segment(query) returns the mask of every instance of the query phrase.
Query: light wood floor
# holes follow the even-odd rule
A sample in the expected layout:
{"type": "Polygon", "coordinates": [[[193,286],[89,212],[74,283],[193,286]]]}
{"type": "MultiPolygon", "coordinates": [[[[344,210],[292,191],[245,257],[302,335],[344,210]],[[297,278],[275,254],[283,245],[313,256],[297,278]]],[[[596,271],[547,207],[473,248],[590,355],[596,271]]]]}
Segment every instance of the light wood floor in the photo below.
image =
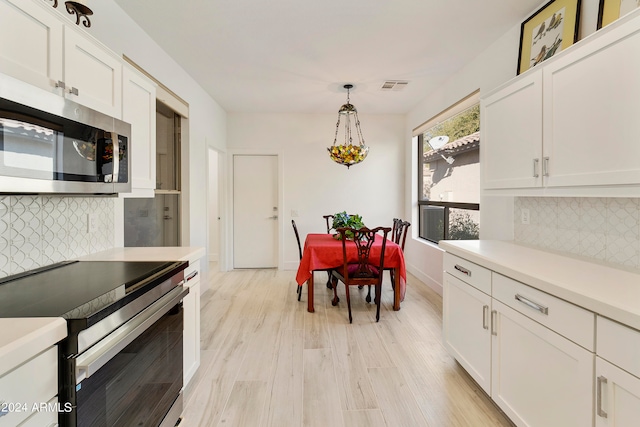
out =
{"type": "Polygon", "coordinates": [[[392,311],[393,292],[386,277],[380,323],[375,323],[375,305],[364,302],[365,290],[352,289],[353,324],[349,325],[343,283],[339,284],[340,304],[334,308],[330,302],[331,291],[325,287],[326,273],[316,273],[315,313],[307,313],[306,284],[301,302],[296,299],[295,271],[256,270],[209,272],[210,289],[201,298],[201,367],[185,391],[184,425],[190,427],[202,426],[275,427],[302,426],[334,427],[423,426],[512,426],[506,418],[444,349],[441,340],[442,298],[409,274],[407,294],[400,311],[392,311]]]}

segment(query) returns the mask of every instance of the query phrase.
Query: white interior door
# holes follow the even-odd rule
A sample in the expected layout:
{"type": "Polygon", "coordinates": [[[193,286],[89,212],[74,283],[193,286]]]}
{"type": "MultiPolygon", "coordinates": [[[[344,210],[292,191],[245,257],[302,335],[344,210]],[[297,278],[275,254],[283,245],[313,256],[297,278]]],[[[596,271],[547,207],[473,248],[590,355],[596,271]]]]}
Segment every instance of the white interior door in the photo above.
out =
{"type": "Polygon", "coordinates": [[[277,190],[278,186],[277,173],[278,161],[275,155],[234,155],[233,170],[233,226],[234,268],[277,268],[278,222],[278,199],[277,190]]]}

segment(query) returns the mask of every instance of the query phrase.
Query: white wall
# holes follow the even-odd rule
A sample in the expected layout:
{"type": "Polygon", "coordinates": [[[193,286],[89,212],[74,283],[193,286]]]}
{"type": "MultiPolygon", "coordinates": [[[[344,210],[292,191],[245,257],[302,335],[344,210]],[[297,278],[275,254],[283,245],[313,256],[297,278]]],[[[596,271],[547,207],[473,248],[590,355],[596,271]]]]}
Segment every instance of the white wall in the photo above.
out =
{"type": "Polygon", "coordinates": [[[220,235],[219,230],[219,219],[220,214],[219,207],[219,156],[218,152],[209,148],[208,159],[209,169],[208,192],[208,197],[209,233],[208,237],[209,249],[209,256],[208,260],[211,262],[217,262],[219,258],[220,235]]]}
{"type": "MultiPolygon", "coordinates": [[[[428,96],[408,114],[404,140],[410,141],[413,129],[479,88],[481,96],[496,87],[516,76],[521,22],[515,22],[513,27],[459,72],[455,74],[437,90],[428,96]]],[[[437,246],[417,238],[417,227],[411,227],[412,237],[406,242],[405,255],[408,270],[437,291],[442,293],[442,252],[437,246]]],[[[491,197],[481,196],[481,239],[491,239],[512,240],[514,236],[513,221],[513,197],[491,197]]],[[[415,157],[417,153],[417,142],[414,137],[412,149],[406,152],[405,161],[407,172],[405,179],[405,204],[404,215],[417,225],[417,190],[416,192],[417,164],[415,157]]],[[[581,15],[581,36],[584,37],[595,30],[598,6],[598,0],[583,0],[581,15]]]]}
{"type": "MultiPolygon", "coordinates": [[[[187,134],[188,138],[184,152],[183,165],[187,165],[182,189],[187,208],[183,213],[188,230],[184,231],[182,237],[183,245],[207,247],[207,197],[206,193],[207,167],[207,145],[223,151],[226,145],[226,112],[170,57],[112,0],[104,0],[90,4],[95,14],[91,18],[92,25],[88,32],[117,53],[126,55],[182,98],[189,104],[189,116],[187,134]]],[[[206,263],[202,266],[206,269],[206,263]]]]}
{"type": "Polygon", "coordinates": [[[410,144],[403,142],[404,126],[404,117],[399,115],[359,115],[363,134],[370,151],[365,161],[348,169],[331,161],[326,148],[333,144],[337,113],[341,100],[336,100],[336,114],[252,114],[228,113],[228,152],[236,150],[257,151],[273,150],[281,155],[283,204],[280,208],[280,229],[283,259],[281,265],[287,269],[295,269],[299,265],[297,246],[291,225],[291,210],[297,210],[299,216],[294,218],[302,239],[308,233],[326,233],[323,215],[343,211],[361,214],[366,225],[371,226],[386,225],[391,227],[393,217],[401,215],[404,196],[403,174],[405,150],[410,144]]]}

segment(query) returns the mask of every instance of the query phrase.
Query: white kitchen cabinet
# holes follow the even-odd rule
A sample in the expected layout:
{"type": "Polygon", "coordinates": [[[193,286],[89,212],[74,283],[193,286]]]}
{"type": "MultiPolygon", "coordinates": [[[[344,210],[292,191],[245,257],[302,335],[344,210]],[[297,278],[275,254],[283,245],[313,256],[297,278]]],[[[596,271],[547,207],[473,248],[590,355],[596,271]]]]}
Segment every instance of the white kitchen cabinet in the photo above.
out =
{"type": "Polygon", "coordinates": [[[634,376],[601,358],[596,357],[596,398],[595,413],[596,427],[636,427],[640,419],[640,378],[634,376]]]}
{"type": "Polygon", "coordinates": [[[522,76],[512,83],[481,100],[481,168],[483,179],[483,185],[485,189],[539,187],[542,183],[542,71],[534,69],[522,76]]]}
{"type": "Polygon", "coordinates": [[[612,185],[640,184],[640,146],[637,142],[637,136],[640,132],[640,121],[638,117],[640,110],[640,55],[640,14],[635,18],[607,31],[543,67],[543,124],[544,156],[550,158],[548,179],[546,183],[547,187],[569,186],[612,185]]]}
{"type": "Polygon", "coordinates": [[[487,394],[491,394],[491,335],[489,326],[491,309],[491,297],[466,283],[446,273],[444,279],[443,302],[443,342],[448,351],[483,389],[487,394]]]}
{"type": "MultiPolygon", "coordinates": [[[[57,408],[59,404],[57,397],[53,398],[53,399],[46,403],[46,410],[42,410],[33,414],[17,427],[59,427],[58,420],[58,412],[52,408],[57,408]]],[[[64,410],[64,406],[60,404],[60,408],[64,410]]],[[[46,402],[42,402],[43,404],[46,402]]]]}
{"type": "Polygon", "coordinates": [[[0,56],[0,72],[21,80],[52,93],[58,94],[91,108],[117,118],[121,118],[122,108],[122,66],[120,58],[76,26],[63,20],[58,11],[45,2],[29,0],[0,0],[0,40],[3,40],[0,56]]]}
{"type": "Polygon", "coordinates": [[[51,92],[62,93],[54,84],[63,80],[63,33],[64,23],[48,10],[52,6],[31,1],[17,0],[0,0],[0,72],[51,92]]]}
{"type": "Polygon", "coordinates": [[[640,57],[629,53],[640,51],[640,10],[591,35],[565,51],[539,65],[483,97],[481,101],[481,162],[483,190],[510,189],[512,194],[608,195],[602,188],[616,188],[616,195],[637,197],[640,180],[640,146],[636,142],[636,137],[640,132],[640,122],[637,118],[640,107],[640,57]]]}
{"type": "Polygon", "coordinates": [[[195,374],[200,364],[200,260],[189,261],[189,266],[185,271],[185,276],[186,284],[189,288],[189,294],[183,299],[184,317],[183,350],[183,368],[184,386],[186,387],[195,374]]]}
{"type": "MultiPolygon", "coordinates": [[[[0,417],[0,427],[12,427],[20,424],[29,418],[35,416],[39,419],[49,420],[54,417],[43,415],[38,416],[37,411],[33,410],[35,405],[39,408],[40,403],[48,402],[57,397],[58,389],[58,352],[56,346],[52,346],[14,369],[0,376],[0,400],[7,411],[6,415],[0,417]]],[[[54,411],[55,419],[57,419],[57,412],[54,411]]],[[[29,420],[25,425],[31,425],[29,420]]]]}
{"type": "Polygon", "coordinates": [[[492,317],[493,338],[492,345],[492,368],[491,397],[517,426],[570,426],[581,427],[593,425],[592,413],[594,354],[561,336],[520,313],[494,299],[492,317]]]}
{"type": "Polygon", "coordinates": [[[443,339],[445,347],[516,425],[532,427],[556,425],[582,427],[593,425],[593,398],[595,317],[593,313],[452,254],[446,253],[444,258],[443,339]]]}
{"type": "Polygon", "coordinates": [[[127,194],[121,193],[122,197],[154,197],[156,182],[156,84],[136,70],[129,66],[123,66],[122,116],[124,121],[131,124],[131,142],[130,147],[132,170],[132,192],[127,194]]]}
{"type": "Polygon", "coordinates": [[[67,25],[64,35],[65,46],[64,51],[64,79],[66,87],[66,96],[74,101],[96,110],[117,118],[121,118],[122,110],[122,64],[120,58],[77,29],[67,25]]]}
{"type": "Polygon", "coordinates": [[[640,331],[626,326],[601,316],[597,317],[597,351],[595,380],[596,394],[595,419],[597,427],[626,427],[637,426],[640,419],[640,331]]]}

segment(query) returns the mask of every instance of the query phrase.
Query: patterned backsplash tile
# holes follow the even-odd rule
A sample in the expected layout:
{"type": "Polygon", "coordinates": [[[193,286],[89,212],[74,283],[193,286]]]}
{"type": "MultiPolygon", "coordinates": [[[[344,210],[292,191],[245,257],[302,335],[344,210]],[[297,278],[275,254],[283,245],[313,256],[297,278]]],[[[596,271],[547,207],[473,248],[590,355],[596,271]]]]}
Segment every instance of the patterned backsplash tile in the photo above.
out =
{"type": "Polygon", "coordinates": [[[514,229],[515,241],[546,249],[578,255],[631,268],[640,269],[640,199],[632,198],[565,198],[517,197],[514,204],[514,229]],[[530,224],[522,224],[521,219],[522,209],[528,209],[530,214],[530,224]]]}
{"type": "Polygon", "coordinates": [[[94,197],[15,196],[1,196],[0,201],[0,278],[28,270],[112,248],[114,244],[114,202],[112,198],[94,197]],[[92,214],[95,221],[95,231],[88,233],[88,214],[92,214]]]}

